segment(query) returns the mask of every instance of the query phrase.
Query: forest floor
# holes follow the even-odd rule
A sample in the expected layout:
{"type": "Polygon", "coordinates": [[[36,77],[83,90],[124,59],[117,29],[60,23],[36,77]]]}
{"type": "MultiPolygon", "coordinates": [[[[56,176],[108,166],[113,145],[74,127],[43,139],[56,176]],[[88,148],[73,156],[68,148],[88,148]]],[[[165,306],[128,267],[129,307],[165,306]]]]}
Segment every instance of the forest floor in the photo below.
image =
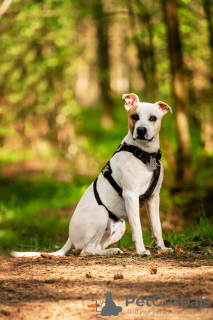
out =
{"type": "MultiPolygon", "coordinates": [[[[213,319],[213,260],[200,252],[183,252],[175,253],[156,252],[153,248],[151,257],[140,257],[133,253],[127,251],[120,255],[107,257],[91,256],[82,257],[75,252],[65,257],[54,257],[47,255],[37,258],[13,258],[7,255],[0,255],[0,319],[19,319],[28,320],[47,319],[54,320],[77,319],[95,319],[96,315],[100,315],[102,303],[105,299],[103,294],[110,291],[116,306],[121,306],[122,310],[117,319],[197,319],[213,319]],[[145,299],[148,295],[151,300],[147,303],[151,306],[138,306],[135,301],[140,297],[145,299]],[[134,302],[126,306],[126,296],[135,296],[134,302]],[[154,301],[155,305],[162,302],[162,306],[154,306],[152,298],[159,296],[154,301]],[[204,298],[208,303],[210,300],[210,306],[206,308],[204,298]],[[177,297],[177,305],[171,305],[177,297]],[[91,300],[97,297],[97,312],[96,309],[96,301],[91,300]]],[[[132,301],[133,297],[128,299],[132,301]]]]}

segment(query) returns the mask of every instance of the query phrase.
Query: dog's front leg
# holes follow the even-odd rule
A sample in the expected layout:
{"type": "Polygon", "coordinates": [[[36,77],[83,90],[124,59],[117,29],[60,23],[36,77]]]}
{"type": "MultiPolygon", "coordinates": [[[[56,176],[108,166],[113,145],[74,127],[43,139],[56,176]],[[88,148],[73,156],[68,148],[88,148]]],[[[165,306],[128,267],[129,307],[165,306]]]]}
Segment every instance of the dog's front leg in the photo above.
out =
{"type": "Polygon", "coordinates": [[[172,251],[174,251],[170,248],[167,248],[165,247],[162,235],[161,222],[160,223],[159,204],[160,201],[159,194],[156,194],[151,197],[147,203],[147,209],[150,223],[152,235],[152,237],[155,241],[157,247],[162,250],[166,250],[168,249],[172,251]]]}
{"type": "Polygon", "coordinates": [[[143,241],[142,230],[140,221],[139,208],[139,200],[138,196],[131,192],[123,192],[123,197],[124,199],[128,217],[130,224],[132,232],[132,238],[135,243],[136,247],[136,250],[137,254],[146,255],[151,255],[150,251],[145,249],[144,243],[143,241]]]}

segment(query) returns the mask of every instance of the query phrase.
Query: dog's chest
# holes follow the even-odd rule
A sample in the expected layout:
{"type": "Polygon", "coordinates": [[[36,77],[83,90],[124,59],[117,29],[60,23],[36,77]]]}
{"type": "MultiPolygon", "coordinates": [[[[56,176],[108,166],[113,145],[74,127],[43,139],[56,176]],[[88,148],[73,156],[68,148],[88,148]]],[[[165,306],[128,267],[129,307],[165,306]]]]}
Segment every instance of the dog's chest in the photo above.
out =
{"type": "Polygon", "coordinates": [[[130,154],[126,152],[122,152],[124,153],[119,155],[111,159],[111,164],[113,176],[121,187],[124,189],[129,189],[134,191],[140,194],[144,193],[148,187],[152,178],[153,171],[150,168],[150,163],[145,164],[141,161],[130,154]]]}

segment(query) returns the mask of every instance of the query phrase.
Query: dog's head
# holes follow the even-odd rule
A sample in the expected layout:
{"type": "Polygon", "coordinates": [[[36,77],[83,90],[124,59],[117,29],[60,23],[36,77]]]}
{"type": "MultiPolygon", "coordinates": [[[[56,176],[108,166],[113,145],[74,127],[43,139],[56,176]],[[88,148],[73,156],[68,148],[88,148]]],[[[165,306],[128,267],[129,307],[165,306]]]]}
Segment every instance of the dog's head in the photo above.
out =
{"type": "Polygon", "coordinates": [[[149,103],[140,102],[138,96],[133,93],[128,94],[123,94],[122,98],[125,99],[125,107],[129,114],[128,123],[129,129],[132,134],[133,140],[141,140],[152,141],[154,137],[158,134],[161,126],[161,119],[168,111],[172,112],[172,108],[165,103],[160,101],[153,104],[149,103]]]}

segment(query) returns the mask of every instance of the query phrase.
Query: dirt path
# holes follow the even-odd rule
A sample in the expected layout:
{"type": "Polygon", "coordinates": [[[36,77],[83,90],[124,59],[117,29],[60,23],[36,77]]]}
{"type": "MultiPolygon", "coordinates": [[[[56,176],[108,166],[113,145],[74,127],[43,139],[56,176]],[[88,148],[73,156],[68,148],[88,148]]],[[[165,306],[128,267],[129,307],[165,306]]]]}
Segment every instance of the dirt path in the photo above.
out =
{"type": "MultiPolygon", "coordinates": [[[[18,319],[29,320],[48,319],[52,320],[83,319],[95,319],[96,314],[101,312],[101,304],[104,300],[103,295],[107,291],[112,293],[113,300],[117,306],[122,306],[122,312],[117,316],[110,319],[207,319],[213,319],[213,295],[213,261],[200,254],[156,254],[151,257],[143,258],[126,253],[115,257],[98,257],[94,256],[86,257],[71,255],[59,258],[22,258],[17,259],[6,256],[0,256],[0,319],[18,319]],[[162,302],[163,306],[154,306],[152,300],[147,303],[152,305],[137,306],[136,301],[139,297],[144,298],[148,296],[152,299],[156,296],[161,296],[154,300],[155,304],[162,302]],[[180,307],[182,294],[182,299],[187,298],[190,304],[194,301],[199,307],[180,307]],[[211,301],[211,307],[200,306],[201,295],[205,305],[204,299],[208,297],[211,301]],[[135,296],[135,302],[126,306],[126,296],[135,296]],[[179,299],[177,307],[170,304],[172,297],[179,299]],[[97,306],[98,312],[96,312],[96,301],[90,301],[98,295],[102,294],[97,298],[97,306]],[[116,274],[122,279],[113,279],[116,274]],[[165,294],[167,297],[165,306],[165,294]]],[[[186,305],[187,300],[182,301],[186,305]]],[[[107,320],[109,317],[103,316],[107,320]]]]}

